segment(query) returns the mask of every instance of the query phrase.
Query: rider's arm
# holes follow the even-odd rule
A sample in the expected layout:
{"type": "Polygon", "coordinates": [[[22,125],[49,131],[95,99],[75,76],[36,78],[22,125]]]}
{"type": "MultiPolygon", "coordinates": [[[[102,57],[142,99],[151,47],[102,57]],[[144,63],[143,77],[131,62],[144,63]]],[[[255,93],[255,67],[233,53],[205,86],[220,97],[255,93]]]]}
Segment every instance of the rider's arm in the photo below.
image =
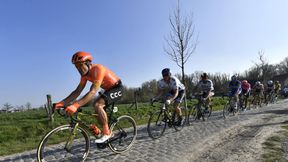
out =
{"type": "Polygon", "coordinates": [[[88,81],[82,78],[81,79],[81,80],[79,84],[75,90],[67,97],[62,101],[66,104],[67,104],[75,100],[81,93],[85,87],[87,82],[88,81]]]}
{"type": "Polygon", "coordinates": [[[207,92],[207,96],[203,99],[207,99],[210,93],[214,90],[213,83],[212,81],[208,81],[210,82],[210,87],[208,91],[207,92]]]}
{"type": "Polygon", "coordinates": [[[98,83],[94,83],[96,84],[92,84],[90,88],[90,91],[85,94],[84,97],[83,97],[79,100],[76,102],[80,105],[78,106],[82,106],[84,105],[90,101],[92,100],[96,93],[99,89],[100,88],[100,84],[98,83]]]}
{"type": "Polygon", "coordinates": [[[157,95],[153,98],[157,100],[163,95],[164,91],[163,89],[159,88],[158,87],[157,95]]]}
{"type": "Polygon", "coordinates": [[[173,91],[176,92],[174,94],[171,98],[171,101],[175,100],[177,97],[179,93],[178,87],[177,89],[173,91]]]}
{"type": "Polygon", "coordinates": [[[241,86],[241,82],[239,80],[238,83],[238,91],[239,91],[243,88],[241,86]]]}

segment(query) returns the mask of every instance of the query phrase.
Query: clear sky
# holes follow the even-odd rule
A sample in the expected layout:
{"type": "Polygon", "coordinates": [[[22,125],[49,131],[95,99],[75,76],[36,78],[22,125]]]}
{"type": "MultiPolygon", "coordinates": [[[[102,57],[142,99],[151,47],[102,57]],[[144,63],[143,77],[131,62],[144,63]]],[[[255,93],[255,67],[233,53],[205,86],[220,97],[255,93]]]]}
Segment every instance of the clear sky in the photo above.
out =
{"type": "MultiPolygon", "coordinates": [[[[0,71],[1,75],[0,94],[0,106],[7,102],[13,105],[20,105],[30,102],[36,107],[46,102],[45,94],[52,94],[54,101],[59,101],[68,95],[78,84],[80,76],[77,71],[70,62],[72,54],[80,50],[86,51],[93,54],[94,62],[105,65],[121,77],[124,84],[130,87],[139,87],[143,82],[153,79],[159,79],[162,68],[170,67],[173,73],[180,73],[180,69],[175,64],[164,52],[163,47],[165,45],[164,36],[170,32],[170,28],[168,18],[177,5],[177,0],[144,0],[140,1],[130,0],[109,0],[103,1],[87,0],[83,1],[69,0],[51,0],[47,1],[31,0],[27,1],[13,0],[0,0],[0,71]]],[[[198,70],[210,72],[219,72],[228,73],[241,72],[252,66],[252,60],[257,60],[257,52],[261,49],[265,51],[266,58],[272,63],[278,63],[288,55],[288,0],[282,0],[197,0],[181,0],[181,4],[184,14],[194,13],[194,19],[197,33],[199,33],[199,45],[185,67],[188,74],[198,70]]]]}

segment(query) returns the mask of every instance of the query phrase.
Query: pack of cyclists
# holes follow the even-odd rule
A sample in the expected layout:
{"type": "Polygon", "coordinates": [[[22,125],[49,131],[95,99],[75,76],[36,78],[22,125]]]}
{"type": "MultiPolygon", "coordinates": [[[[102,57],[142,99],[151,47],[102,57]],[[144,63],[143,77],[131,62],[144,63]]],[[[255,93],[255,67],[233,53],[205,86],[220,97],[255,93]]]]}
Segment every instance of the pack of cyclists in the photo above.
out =
{"type": "MultiPolygon", "coordinates": [[[[94,142],[98,143],[102,143],[108,140],[112,135],[108,126],[107,115],[105,109],[110,103],[121,99],[122,93],[122,84],[120,78],[110,70],[104,66],[99,64],[92,64],[92,55],[86,52],[78,51],[72,57],[72,62],[81,76],[79,84],[75,90],[63,100],[54,104],[53,105],[53,109],[57,109],[66,107],[65,111],[71,115],[75,113],[79,107],[93,100],[93,106],[95,111],[99,114],[97,119],[102,125],[102,130],[96,127],[96,125],[91,125],[91,128],[95,134],[101,136],[94,142]],[[77,100],[76,99],[81,93],[89,80],[92,84],[89,91],[81,98],[77,100]],[[96,93],[100,88],[104,91],[95,98],[96,93]]],[[[178,123],[181,123],[182,117],[182,113],[180,107],[180,105],[183,101],[185,94],[185,86],[181,83],[179,79],[172,75],[169,68],[162,69],[162,79],[158,81],[158,92],[155,97],[152,98],[151,101],[161,100],[168,105],[172,104],[175,110],[179,120],[178,123]]],[[[236,102],[234,103],[239,103],[239,96],[242,98],[248,99],[252,91],[253,99],[257,96],[262,99],[267,99],[268,95],[275,94],[276,98],[281,88],[281,84],[277,81],[269,80],[265,86],[259,81],[256,82],[252,88],[249,82],[246,80],[241,81],[237,79],[237,75],[233,75],[228,85],[229,91],[228,96],[236,102]]],[[[201,92],[203,101],[208,105],[204,110],[208,112],[208,108],[211,104],[211,97],[214,96],[214,89],[212,80],[209,79],[207,73],[203,73],[200,80],[196,86],[197,90],[201,92]]],[[[240,106],[246,108],[247,106],[247,100],[240,106]]],[[[238,110],[238,104],[235,104],[234,108],[238,110]]]]}

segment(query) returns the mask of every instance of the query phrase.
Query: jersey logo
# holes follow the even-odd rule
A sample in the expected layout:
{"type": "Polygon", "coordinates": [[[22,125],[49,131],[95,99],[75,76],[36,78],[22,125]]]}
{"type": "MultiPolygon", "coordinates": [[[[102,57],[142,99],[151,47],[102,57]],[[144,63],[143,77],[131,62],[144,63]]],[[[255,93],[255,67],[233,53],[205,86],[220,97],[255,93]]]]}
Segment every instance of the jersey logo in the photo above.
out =
{"type": "Polygon", "coordinates": [[[110,96],[113,100],[114,99],[118,97],[122,96],[122,92],[121,91],[117,91],[119,92],[111,93],[110,96]]]}

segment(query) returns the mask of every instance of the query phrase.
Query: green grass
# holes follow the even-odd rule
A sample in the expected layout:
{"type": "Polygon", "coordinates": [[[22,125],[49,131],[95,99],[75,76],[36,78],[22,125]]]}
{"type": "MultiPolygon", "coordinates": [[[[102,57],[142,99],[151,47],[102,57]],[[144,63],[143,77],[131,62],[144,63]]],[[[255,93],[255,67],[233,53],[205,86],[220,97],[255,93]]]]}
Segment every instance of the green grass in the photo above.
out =
{"type": "Polygon", "coordinates": [[[263,146],[264,152],[262,155],[262,161],[265,162],[273,162],[277,161],[280,162],[284,162],[286,161],[284,157],[288,150],[283,150],[286,148],[283,148],[283,142],[288,139],[288,125],[283,125],[285,126],[280,126],[284,129],[283,130],[276,133],[277,134],[270,137],[262,144],[263,146]]]}
{"type": "MultiPolygon", "coordinates": [[[[69,123],[70,118],[64,118],[58,115],[59,114],[55,115],[55,120],[53,124],[51,124],[46,116],[46,111],[43,109],[36,110],[31,110],[23,112],[19,112],[4,114],[0,114],[0,144],[1,148],[0,151],[0,156],[7,155],[37,148],[40,141],[45,134],[53,128],[60,125],[69,123]]],[[[148,120],[150,113],[155,111],[159,109],[159,104],[155,103],[156,107],[152,107],[147,103],[139,103],[138,110],[135,109],[135,107],[129,108],[131,104],[126,104],[116,105],[119,111],[114,114],[118,116],[125,114],[132,116],[135,120],[138,125],[146,124],[148,120]]],[[[226,101],[225,99],[215,97],[213,100],[213,109],[214,111],[222,109],[223,105],[226,101]]],[[[87,124],[96,123],[96,118],[89,116],[82,118],[87,124]]],[[[196,99],[188,102],[188,107],[196,103],[196,99]]],[[[92,108],[84,108],[83,110],[86,112],[92,112],[92,108]]]]}

